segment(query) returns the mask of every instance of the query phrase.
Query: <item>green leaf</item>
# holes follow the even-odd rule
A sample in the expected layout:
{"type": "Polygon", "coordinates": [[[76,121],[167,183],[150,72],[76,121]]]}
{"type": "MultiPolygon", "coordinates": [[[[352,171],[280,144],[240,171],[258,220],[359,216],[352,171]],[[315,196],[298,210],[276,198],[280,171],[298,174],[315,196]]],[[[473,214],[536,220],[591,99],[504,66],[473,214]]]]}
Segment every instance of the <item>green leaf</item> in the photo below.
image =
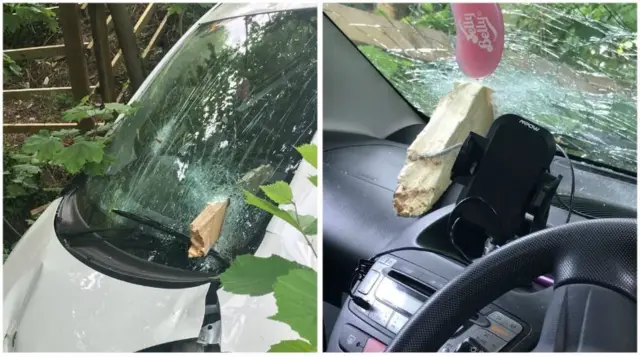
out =
{"type": "Polygon", "coordinates": [[[69,173],[74,174],[80,171],[86,163],[91,162],[100,163],[104,156],[104,145],[102,142],[98,141],[76,140],[73,145],[64,148],[55,158],[54,162],[64,167],[69,173]]]}
{"type": "Polygon", "coordinates": [[[296,211],[289,210],[285,210],[286,213],[291,216],[295,223],[296,224],[291,224],[305,235],[317,235],[317,218],[313,216],[309,215],[297,215],[296,211]]]}
{"type": "Polygon", "coordinates": [[[314,176],[309,176],[308,178],[311,183],[315,186],[317,187],[317,175],[312,175],[314,176]]]}
{"type": "Polygon", "coordinates": [[[68,110],[63,113],[62,119],[63,121],[78,122],[84,119],[96,116],[104,112],[104,109],[97,108],[91,105],[82,105],[82,104],[68,110]]]}
{"type": "Polygon", "coordinates": [[[62,130],[55,131],[51,133],[51,135],[58,138],[75,137],[79,135],[80,134],[80,130],[76,129],[60,129],[62,130]]]}
{"type": "Polygon", "coordinates": [[[27,155],[18,153],[11,153],[10,155],[11,159],[15,160],[22,163],[32,163],[34,160],[34,155],[32,154],[27,155]]]}
{"type": "Polygon", "coordinates": [[[295,148],[302,155],[303,159],[313,166],[313,167],[317,169],[317,146],[314,144],[305,144],[295,148]]]}
{"type": "Polygon", "coordinates": [[[293,196],[290,186],[286,183],[282,181],[278,181],[272,184],[260,186],[261,190],[273,201],[279,204],[291,203],[293,196]]]}
{"type": "Polygon", "coordinates": [[[270,317],[271,320],[279,321],[288,325],[303,338],[309,341],[312,346],[317,346],[317,275],[315,271],[309,268],[292,269],[288,274],[277,278],[277,281],[274,286],[274,294],[278,311],[274,316],[270,317]]]}
{"type": "Polygon", "coordinates": [[[298,228],[297,223],[294,219],[288,212],[281,209],[272,203],[256,196],[250,192],[244,189],[245,202],[250,205],[254,206],[263,210],[273,215],[282,219],[286,222],[297,228],[298,228]]]}
{"type": "Polygon", "coordinates": [[[21,151],[28,154],[36,154],[36,158],[43,161],[52,160],[64,147],[60,138],[52,137],[47,130],[41,130],[39,134],[32,135],[23,144],[21,151]]]}
{"type": "Polygon", "coordinates": [[[133,114],[137,111],[138,107],[134,105],[123,104],[121,103],[105,103],[104,106],[106,111],[114,111],[118,113],[119,114],[125,114],[129,115],[133,114]]]}
{"type": "Polygon", "coordinates": [[[297,269],[301,267],[297,262],[287,260],[279,256],[275,255],[266,258],[249,255],[242,255],[237,257],[230,267],[220,275],[220,281],[224,289],[230,293],[254,296],[261,296],[269,293],[273,291],[273,287],[278,277],[288,274],[293,269],[297,269]]]}
{"type": "Polygon", "coordinates": [[[37,174],[41,172],[41,169],[37,166],[29,164],[17,164],[19,165],[14,165],[13,168],[16,173],[17,174],[26,175],[28,176],[37,174]]]}
{"type": "Polygon", "coordinates": [[[83,171],[90,176],[103,176],[109,166],[115,161],[115,156],[106,154],[100,162],[87,162],[84,166],[83,171]]]}
{"type": "Polygon", "coordinates": [[[271,346],[268,352],[316,352],[316,347],[303,340],[285,340],[271,346]]]}
{"type": "Polygon", "coordinates": [[[13,198],[25,195],[27,194],[27,192],[23,186],[19,184],[13,183],[9,184],[4,187],[4,197],[9,198],[13,198]]]}

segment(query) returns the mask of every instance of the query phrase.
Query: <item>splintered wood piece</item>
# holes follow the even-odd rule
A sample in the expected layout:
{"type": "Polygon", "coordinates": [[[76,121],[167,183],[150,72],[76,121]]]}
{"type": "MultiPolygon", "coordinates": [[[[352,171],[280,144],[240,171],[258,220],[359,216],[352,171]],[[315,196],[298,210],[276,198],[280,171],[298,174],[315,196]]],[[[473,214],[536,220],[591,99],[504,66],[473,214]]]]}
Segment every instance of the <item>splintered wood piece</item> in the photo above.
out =
{"type": "Polygon", "coordinates": [[[464,83],[455,85],[453,90],[440,100],[427,125],[416,138],[408,149],[406,162],[399,175],[397,188],[394,193],[394,207],[398,216],[419,216],[429,211],[449,186],[451,182],[450,178],[451,170],[460,149],[445,151],[454,145],[462,143],[472,131],[480,135],[486,136],[494,118],[493,107],[491,99],[492,90],[477,83],[464,83]]]}
{"type": "Polygon", "coordinates": [[[204,209],[190,224],[191,234],[191,245],[188,251],[189,258],[204,256],[215,243],[219,237],[224,219],[227,206],[228,206],[228,200],[216,202],[207,204],[204,209]]]}

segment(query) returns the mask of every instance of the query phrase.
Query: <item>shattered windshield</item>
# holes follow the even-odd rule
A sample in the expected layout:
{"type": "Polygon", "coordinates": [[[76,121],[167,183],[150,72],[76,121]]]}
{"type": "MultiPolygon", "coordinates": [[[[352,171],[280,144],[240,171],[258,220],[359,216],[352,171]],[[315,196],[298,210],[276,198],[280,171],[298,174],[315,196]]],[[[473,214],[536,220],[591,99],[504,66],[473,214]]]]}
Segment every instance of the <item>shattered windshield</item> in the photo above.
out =
{"type": "MultiPolygon", "coordinates": [[[[177,52],[161,70],[138,101],[140,107],[134,115],[123,119],[114,135],[109,152],[113,160],[105,175],[91,178],[78,194],[78,201],[83,219],[92,227],[118,226],[132,223],[125,218],[112,214],[113,209],[144,215],[187,235],[190,231],[189,225],[209,203],[229,199],[221,234],[212,249],[229,262],[235,255],[254,250],[261,241],[271,215],[244,203],[243,189],[259,194],[258,186],[279,180],[290,181],[300,162],[295,146],[310,142],[316,130],[317,108],[316,24],[317,10],[312,8],[239,17],[202,25],[188,36],[177,52]]],[[[145,260],[174,267],[196,271],[213,272],[220,268],[211,253],[203,258],[188,259],[186,247],[173,237],[154,232],[163,239],[146,247],[120,248],[145,260]]]]}
{"type": "MultiPolygon", "coordinates": [[[[501,62],[495,73],[480,81],[494,91],[493,99],[498,115],[509,113],[518,114],[548,128],[570,155],[636,173],[637,119],[637,25],[636,4],[573,4],[501,4],[505,25],[505,51],[501,62]]],[[[455,27],[449,4],[326,4],[323,11],[411,104],[426,115],[430,115],[441,97],[453,89],[453,83],[468,80],[459,69],[454,56],[455,27]]]]}

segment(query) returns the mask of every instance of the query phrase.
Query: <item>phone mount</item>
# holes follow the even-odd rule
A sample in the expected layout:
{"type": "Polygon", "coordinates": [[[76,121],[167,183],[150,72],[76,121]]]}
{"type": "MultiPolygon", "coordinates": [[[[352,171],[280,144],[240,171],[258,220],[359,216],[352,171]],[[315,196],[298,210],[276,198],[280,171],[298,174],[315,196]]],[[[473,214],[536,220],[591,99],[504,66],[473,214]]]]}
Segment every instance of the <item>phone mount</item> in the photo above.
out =
{"type": "Polygon", "coordinates": [[[522,231],[527,214],[534,216],[529,232],[546,228],[551,201],[563,176],[550,175],[550,166],[556,152],[555,139],[549,131],[517,115],[507,114],[496,119],[490,128],[486,138],[471,132],[463,144],[451,170],[451,180],[464,186],[457,200],[457,204],[451,215],[449,229],[452,237],[459,236],[462,230],[466,242],[472,246],[473,256],[481,256],[484,249],[485,238],[491,238],[490,244],[499,246],[516,237],[518,232],[522,231]]]}

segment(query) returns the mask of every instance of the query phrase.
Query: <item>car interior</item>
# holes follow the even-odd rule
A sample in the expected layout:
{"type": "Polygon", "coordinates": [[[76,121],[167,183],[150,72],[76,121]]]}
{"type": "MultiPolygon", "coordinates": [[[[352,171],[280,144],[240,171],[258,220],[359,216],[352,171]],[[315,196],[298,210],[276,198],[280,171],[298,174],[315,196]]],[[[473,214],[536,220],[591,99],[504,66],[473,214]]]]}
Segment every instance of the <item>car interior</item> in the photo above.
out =
{"type": "Polygon", "coordinates": [[[323,19],[323,248],[324,350],[330,352],[410,351],[471,352],[636,351],[636,220],[636,175],[571,157],[572,164],[558,151],[550,164],[550,173],[564,176],[557,190],[559,196],[568,199],[573,175],[575,190],[571,214],[556,198],[550,202],[546,229],[520,238],[469,264],[453,246],[447,234],[447,221],[464,186],[454,182],[430,211],[419,217],[398,217],[393,206],[393,194],[410,145],[430,119],[410,105],[326,14],[323,19]]]}

